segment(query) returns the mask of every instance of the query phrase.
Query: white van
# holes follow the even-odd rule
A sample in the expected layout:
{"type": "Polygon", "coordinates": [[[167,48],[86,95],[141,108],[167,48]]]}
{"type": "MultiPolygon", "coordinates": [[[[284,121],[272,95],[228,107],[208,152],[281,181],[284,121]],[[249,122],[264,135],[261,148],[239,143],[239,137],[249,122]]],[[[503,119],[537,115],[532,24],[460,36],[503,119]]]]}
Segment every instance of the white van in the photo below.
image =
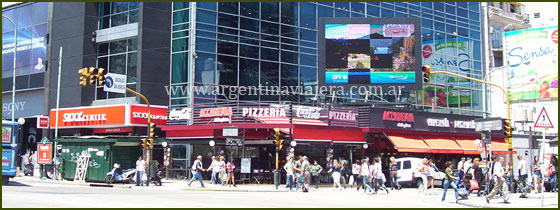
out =
{"type": "MultiPolygon", "coordinates": [[[[422,158],[406,157],[408,158],[399,158],[395,160],[398,166],[397,180],[401,185],[405,185],[418,187],[422,184],[422,180],[418,170],[422,163],[422,158]]],[[[441,172],[436,166],[435,168],[435,172],[436,170],[434,184],[436,186],[443,186],[443,181],[445,177],[445,173],[441,172]]]]}

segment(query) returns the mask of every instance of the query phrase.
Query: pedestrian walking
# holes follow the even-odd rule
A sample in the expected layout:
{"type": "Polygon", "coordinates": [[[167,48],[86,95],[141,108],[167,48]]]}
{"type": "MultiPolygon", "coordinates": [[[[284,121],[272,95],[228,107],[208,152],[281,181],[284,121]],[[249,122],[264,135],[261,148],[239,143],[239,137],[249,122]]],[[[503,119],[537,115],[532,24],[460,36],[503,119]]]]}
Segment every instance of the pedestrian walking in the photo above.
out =
{"type": "Polygon", "coordinates": [[[385,187],[384,183],[385,177],[382,171],[382,166],[380,157],[375,157],[374,159],[374,163],[372,173],[372,175],[374,179],[375,194],[377,194],[377,193],[380,188],[386,191],[387,195],[389,192],[389,190],[385,187]]]}
{"type": "Polygon", "coordinates": [[[226,166],[227,176],[225,183],[226,185],[230,184],[229,185],[230,188],[232,183],[234,187],[237,187],[235,183],[234,171],[235,167],[233,159],[233,157],[231,157],[229,162],[228,162],[226,166]],[[231,179],[231,183],[230,181],[231,179]]]}
{"type": "Polygon", "coordinates": [[[369,157],[366,157],[362,162],[361,171],[362,179],[362,183],[364,187],[364,193],[366,193],[366,190],[369,190],[370,194],[373,190],[370,184],[369,183],[371,179],[371,172],[369,164],[369,157]]]}
{"type": "Polygon", "coordinates": [[[224,156],[220,156],[219,159],[219,174],[220,182],[222,185],[223,186],[225,185],[225,181],[227,178],[226,165],[224,156]]]}
{"type": "Polygon", "coordinates": [[[212,156],[211,159],[212,161],[209,167],[208,166],[208,171],[212,170],[211,171],[211,177],[210,184],[217,184],[219,179],[219,169],[220,171],[219,167],[219,163],[218,159],[214,156],[212,156]]]}
{"type": "Polygon", "coordinates": [[[360,182],[359,183],[358,177],[360,173],[360,161],[358,160],[356,160],[355,163],[352,164],[352,168],[351,172],[352,172],[353,181],[351,185],[352,188],[354,185],[358,186],[360,182]]]}
{"type": "Polygon", "coordinates": [[[144,184],[143,181],[143,175],[145,171],[146,166],[146,162],[143,160],[142,156],[139,156],[137,161],[136,162],[136,186],[141,186],[144,184]]]}
{"type": "Polygon", "coordinates": [[[194,162],[191,169],[193,176],[189,182],[188,183],[189,188],[194,180],[195,181],[197,178],[200,182],[201,186],[201,188],[205,188],[203,181],[202,172],[205,171],[202,164],[202,156],[200,155],[198,155],[196,160],[194,162]]]}
{"type": "Polygon", "coordinates": [[[503,157],[499,157],[498,162],[495,163],[493,167],[493,176],[495,184],[494,188],[492,190],[488,196],[486,198],[486,202],[489,203],[489,200],[493,198],[498,193],[500,189],[502,190],[502,194],[504,201],[504,203],[509,203],[508,187],[505,183],[506,181],[505,177],[507,176],[507,171],[505,171],[503,167],[504,159],[503,157]]]}
{"type": "Polygon", "coordinates": [[[318,189],[318,186],[320,182],[320,177],[319,177],[323,169],[321,165],[319,165],[317,161],[314,161],[313,165],[311,166],[312,176],[312,181],[315,185],[315,189],[318,189]]]}
{"type": "Polygon", "coordinates": [[[398,176],[398,172],[399,166],[396,162],[396,160],[394,157],[390,157],[390,160],[391,162],[389,166],[390,176],[390,180],[391,190],[394,190],[395,188],[399,190],[401,189],[401,187],[397,180],[398,176]]]}
{"type": "Polygon", "coordinates": [[[447,161],[446,164],[445,175],[444,184],[443,182],[444,187],[442,199],[442,202],[446,201],[445,200],[447,191],[450,185],[453,189],[454,189],[456,201],[456,202],[461,199],[460,198],[458,191],[457,186],[454,181],[455,180],[459,180],[459,178],[455,176],[453,176],[453,164],[451,161],[447,161]]]}
{"type": "Polygon", "coordinates": [[[303,157],[300,155],[299,154],[297,162],[296,160],[294,164],[295,181],[296,187],[296,191],[300,189],[301,183],[303,183],[303,171],[302,169],[303,157]]]}
{"type": "Polygon", "coordinates": [[[289,191],[292,191],[294,179],[294,171],[293,156],[290,156],[284,167],[283,167],[286,172],[286,184],[287,182],[286,188],[288,189],[289,187],[289,191]]]}
{"type": "Polygon", "coordinates": [[[461,158],[457,165],[457,177],[459,178],[458,181],[460,183],[462,182],[462,178],[464,174],[463,167],[464,169],[464,164],[466,160],[465,157],[461,157],[461,158]]]}
{"type": "Polygon", "coordinates": [[[428,185],[426,189],[429,187],[430,187],[428,194],[431,194],[433,192],[434,186],[435,168],[434,164],[432,159],[428,160],[427,169],[428,167],[428,174],[427,178],[428,182],[428,185]]]}
{"type": "MultiPolygon", "coordinates": [[[[479,164],[480,164],[480,160],[479,158],[475,158],[473,161],[473,165],[471,171],[473,173],[473,177],[475,182],[478,187],[477,191],[477,195],[478,197],[481,196],[482,190],[481,192],[482,186],[486,185],[485,184],[485,180],[484,176],[483,171],[479,164]]],[[[473,191],[473,186],[471,183],[471,191],[473,191]]]]}
{"type": "Polygon", "coordinates": [[[423,185],[419,186],[419,192],[422,194],[426,194],[427,192],[428,180],[427,179],[429,172],[428,165],[428,161],[425,157],[422,161],[421,165],[419,167],[418,171],[420,174],[422,180],[422,184],[423,185]]]}
{"type": "Polygon", "coordinates": [[[521,189],[521,193],[520,198],[527,198],[528,188],[527,182],[528,176],[528,168],[527,163],[522,155],[518,155],[518,161],[519,159],[518,165],[518,169],[519,177],[518,177],[521,189]]]}
{"type": "Polygon", "coordinates": [[[308,192],[310,183],[311,183],[311,165],[308,160],[308,157],[306,156],[303,157],[302,169],[304,180],[302,188],[303,193],[304,192],[308,192]]]}
{"type": "Polygon", "coordinates": [[[553,155],[551,158],[551,160],[549,166],[550,176],[550,180],[552,191],[553,192],[558,192],[558,168],[557,157],[553,155]]]}
{"type": "Polygon", "coordinates": [[[333,166],[329,169],[328,173],[331,173],[332,171],[333,185],[333,190],[336,190],[337,187],[339,187],[341,191],[342,189],[342,187],[340,183],[340,179],[341,173],[340,175],[341,167],[339,163],[337,159],[333,160],[333,166]]]}
{"type": "Polygon", "coordinates": [[[534,156],[533,163],[533,170],[532,168],[533,174],[533,181],[535,192],[535,193],[539,193],[542,191],[541,180],[542,182],[542,177],[541,168],[542,164],[539,160],[539,158],[538,156],[534,156]]]}
{"type": "Polygon", "coordinates": [[[339,163],[341,167],[340,171],[341,175],[341,178],[340,182],[342,185],[345,190],[346,188],[346,182],[347,178],[346,180],[347,174],[348,174],[346,169],[345,164],[346,163],[345,160],[341,159],[339,162],[339,163]]]}

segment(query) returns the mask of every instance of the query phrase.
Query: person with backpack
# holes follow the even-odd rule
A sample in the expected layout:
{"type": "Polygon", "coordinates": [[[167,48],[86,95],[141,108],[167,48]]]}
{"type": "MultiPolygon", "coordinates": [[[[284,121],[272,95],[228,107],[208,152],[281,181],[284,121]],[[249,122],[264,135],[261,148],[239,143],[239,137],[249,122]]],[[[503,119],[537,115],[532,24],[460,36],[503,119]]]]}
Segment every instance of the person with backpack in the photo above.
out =
{"type": "Polygon", "coordinates": [[[196,160],[194,162],[191,169],[193,176],[189,182],[188,181],[188,186],[190,187],[193,181],[197,179],[200,181],[201,187],[201,188],[205,188],[203,181],[202,172],[205,171],[202,164],[202,156],[200,155],[198,155],[196,160]]]}

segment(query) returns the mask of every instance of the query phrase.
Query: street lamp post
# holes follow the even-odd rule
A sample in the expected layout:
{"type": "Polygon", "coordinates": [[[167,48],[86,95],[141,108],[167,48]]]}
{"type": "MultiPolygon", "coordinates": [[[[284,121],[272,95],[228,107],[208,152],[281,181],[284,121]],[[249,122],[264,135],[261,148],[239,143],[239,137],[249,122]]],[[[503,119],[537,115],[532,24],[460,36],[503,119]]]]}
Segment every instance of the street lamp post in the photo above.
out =
{"type": "MultiPolygon", "coordinates": [[[[488,99],[487,98],[488,93],[487,84],[484,84],[483,104],[483,117],[486,118],[488,113],[490,112],[489,108],[489,104],[488,106],[490,100],[488,99]]],[[[506,65],[494,68],[493,68],[488,72],[484,75],[483,80],[484,81],[488,82],[488,77],[493,73],[498,70],[501,70],[505,68],[511,67],[513,65],[504,66],[506,65]]],[[[524,64],[526,65],[530,64],[530,61],[526,61],[526,62],[520,64],[524,64]]]]}
{"type": "Polygon", "coordinates": [[[13,65],[12,86],[12,92],[11,119],[12,122],[15,122],[15,118],[14,114],[15,108],[15,90],[16,74],[17,48],[17,30],[18,28],[14,21],[10,18],[4,15],[2,15],[2,17],[8,19],[14,26],[14,40],[15,38],[14,47],[13,65]]]}

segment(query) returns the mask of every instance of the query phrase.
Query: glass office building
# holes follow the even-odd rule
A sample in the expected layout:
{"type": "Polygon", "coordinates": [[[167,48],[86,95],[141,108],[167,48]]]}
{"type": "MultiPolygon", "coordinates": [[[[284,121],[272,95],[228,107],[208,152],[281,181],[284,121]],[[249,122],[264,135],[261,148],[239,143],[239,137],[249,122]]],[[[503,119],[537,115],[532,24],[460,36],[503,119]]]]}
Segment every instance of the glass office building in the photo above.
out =
{"type": "MultiPolygon", "coordinates": [[[[172,21],[170,79],[171,87],[188,87],[188,83],[198,86],[245,87],[276,86],[282,91],[282,87],[316,87],[317,83],[319,18],[326,17],[356,18],[373,17],[379,18],[408,17],[420,18],[422,25],[422,48],[423,64],[431,65],[432,71],[442,70],[482,79],[483,72],[482,67],[481,15],[480,2],[322,2],[318,3],[306,2],[173,2],[172,21]]],[[[416,108],[448,113],[482,116],[482,85],[449,77],[434,75],[430,85],[424,85],[422,90],[403,91],[400,96],[370,96],[369,101],[412,104],[416,108]]],[[[247,100],[262,101],[331,102],[331,96],[299,94],[238,95],[226,89],[219,94],[207,94],[203,92],[177,91],[170,96],[170,108],[195,103],[247,100]]],[[[364,102],[364,96],[349,93],[336,97],[337,102],[364,102]]]]}

